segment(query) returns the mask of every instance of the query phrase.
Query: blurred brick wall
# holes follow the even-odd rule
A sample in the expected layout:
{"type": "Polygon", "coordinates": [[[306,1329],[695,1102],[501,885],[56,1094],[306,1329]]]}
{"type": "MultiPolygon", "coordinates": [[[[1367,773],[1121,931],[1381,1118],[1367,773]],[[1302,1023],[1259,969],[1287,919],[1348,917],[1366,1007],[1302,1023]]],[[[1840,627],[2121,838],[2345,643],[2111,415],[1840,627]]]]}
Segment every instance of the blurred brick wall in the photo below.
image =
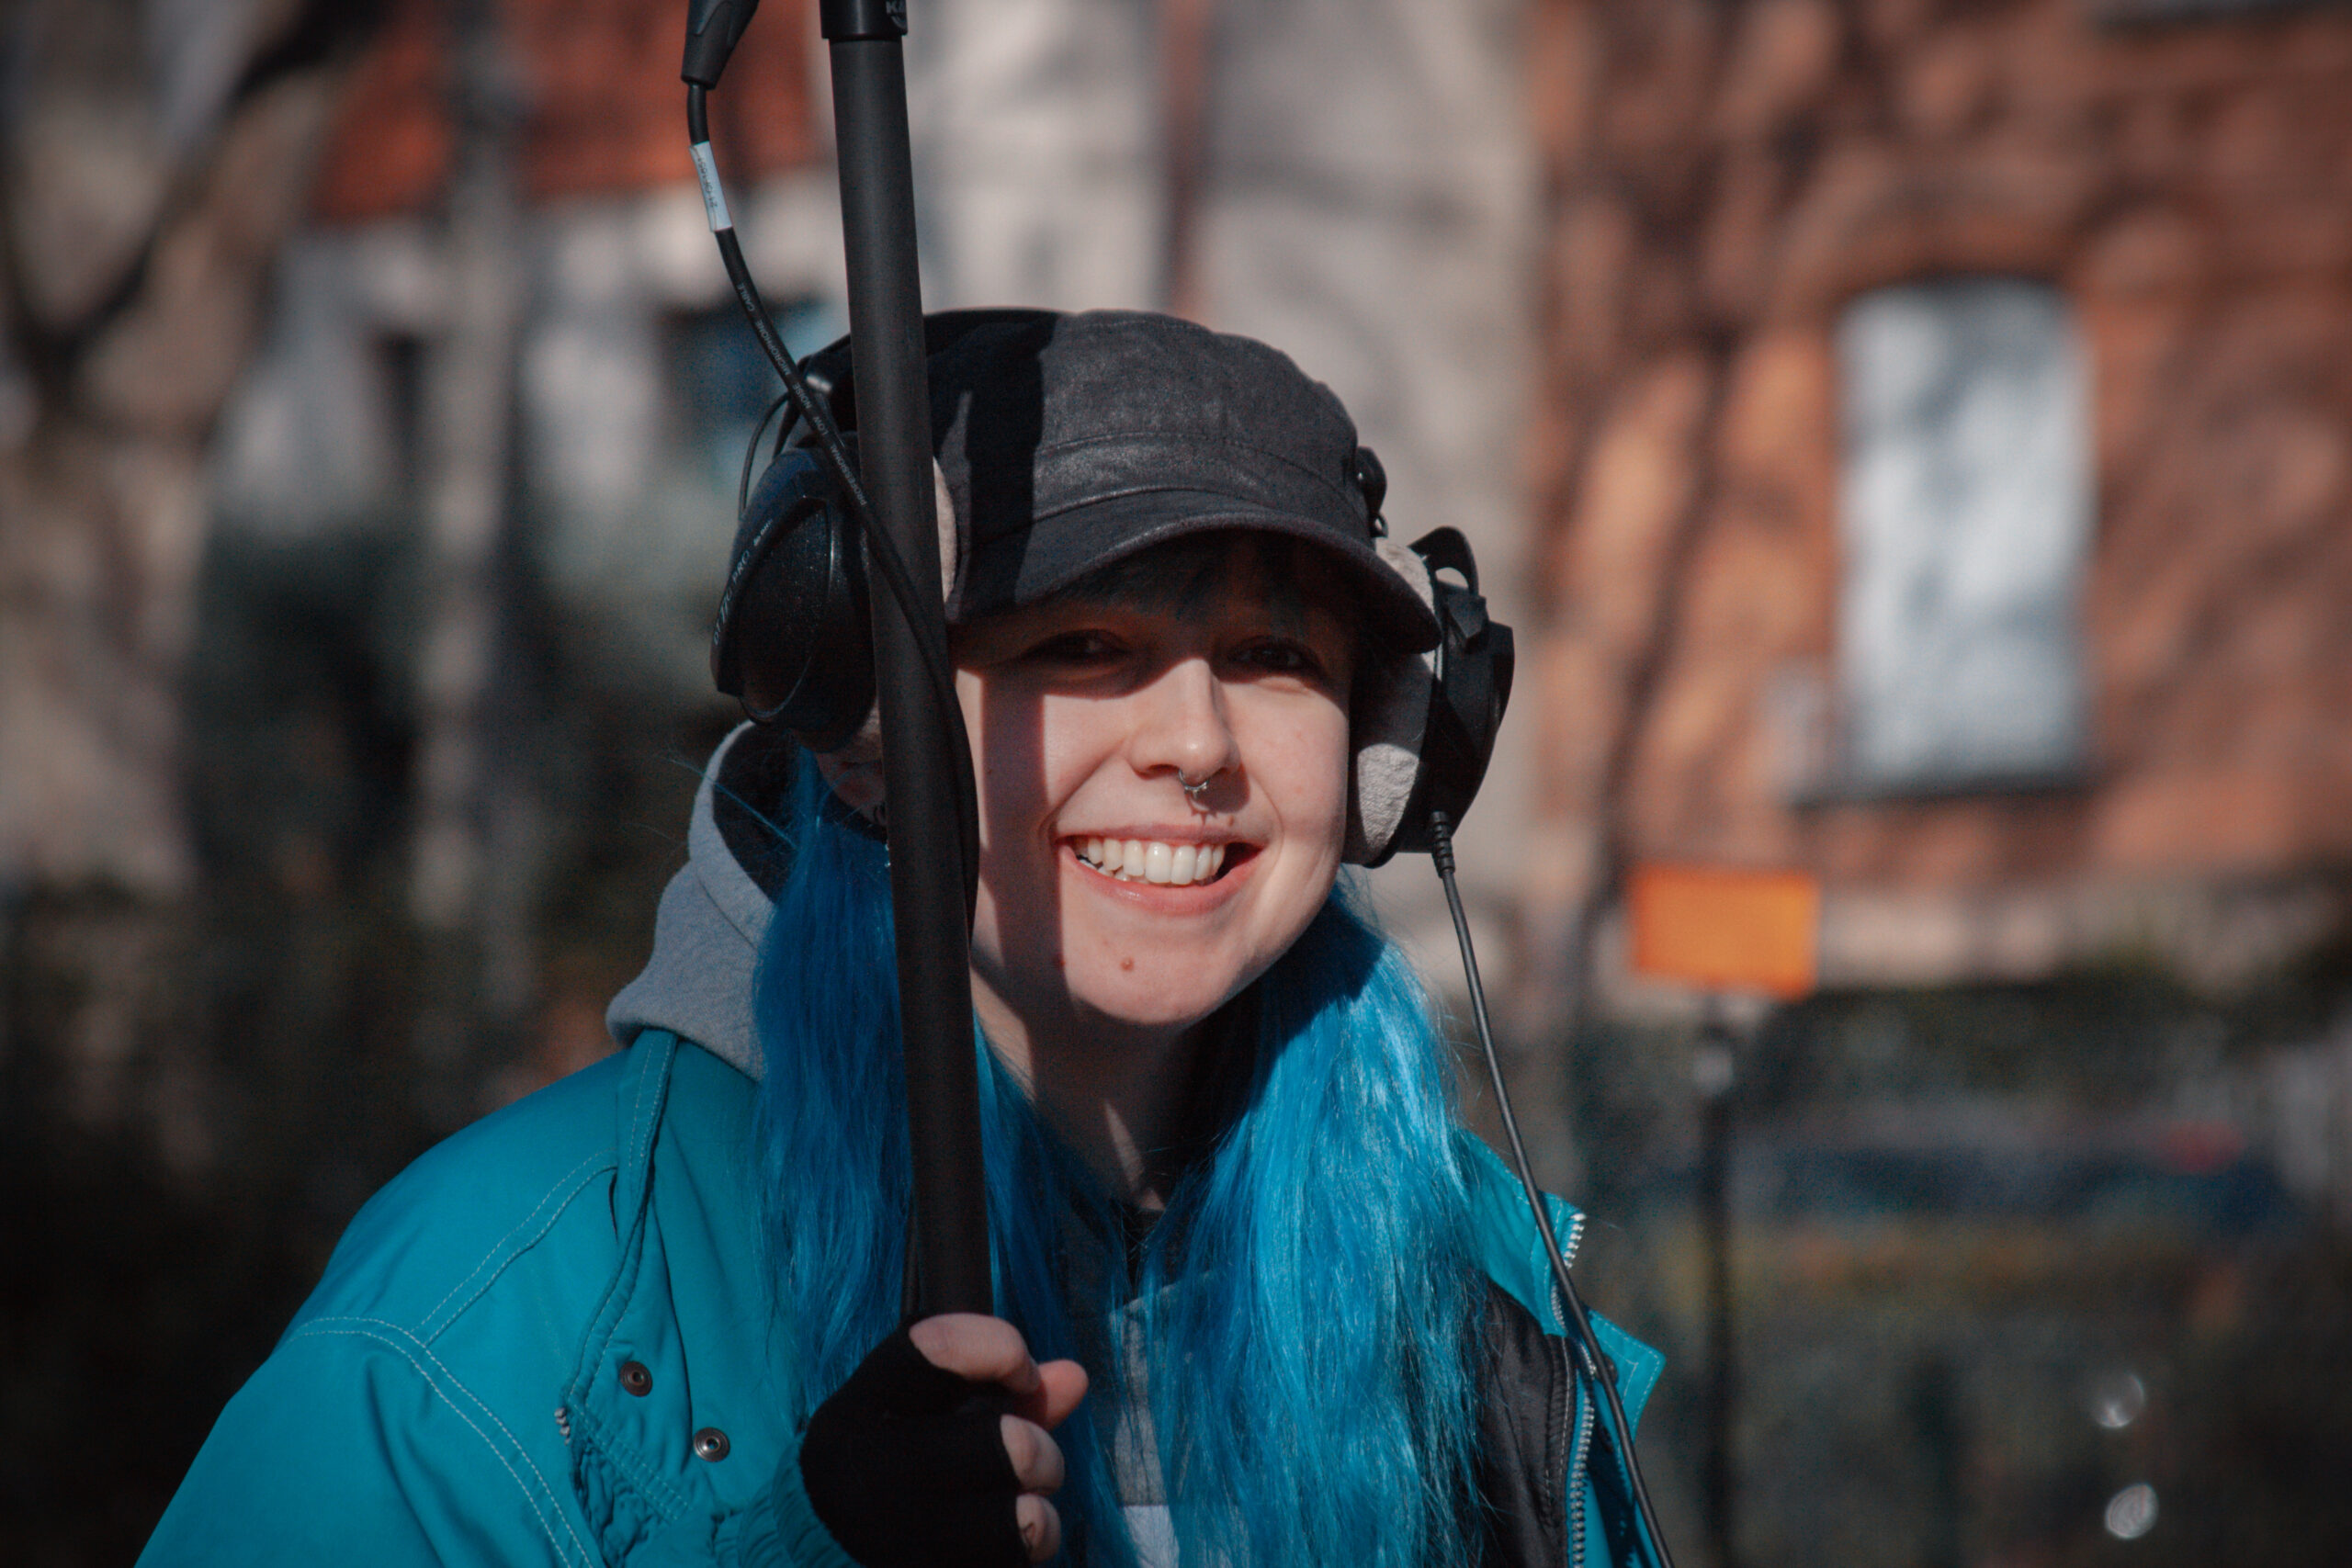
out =
{"type": "MultiPolygon", "coordinates": [[[[519,175],[526,194],[537,199],[634,191],[694,180],[684,131],[684,87],[674,71],[684,45],[684,0],[510,0],[504,10],[526,118],[519,175]]],[[[447,6],[440,0],[396,0],[389,24],[349,88],[329,145],[313,203],[316,215],[325,221],[356,221],[424,209],[447,179],[451,143],[446,111],[447,6]]],[[[805,0],[773,1],[746,33],[711,104],[714,141],[730,179],[755,177],[810,164],[826,152],[810,77],[816,28],[805,0]]]]}
{"type": "Polygon", "coordinates": [[[1537,903],[1565,909],[1606,892],[1627,859],[1658,855],[1817,867],[1837,888],[1914,893],[2137,880],[2288,875],[2352,861],[2352,11],[2301,5],[2158,27],[2105,23],[2078,0],[1761,0],[1747,5],[1538,0],[1532,96],[1551,197],[1542,389],[1531,430],[1543,623],[1526,650],[1548,759],[1533,855],[1537,903]],[[1838,586],[1835,321],[1856,293],[1894,282],[1987,272],[2049,281],[2073,303],[2091,355],[2098,509],[2083,618],[2094,714],[2086,784],[2041,795],[1792,805],[1774,681],[1831,662],[1838,586]]]}

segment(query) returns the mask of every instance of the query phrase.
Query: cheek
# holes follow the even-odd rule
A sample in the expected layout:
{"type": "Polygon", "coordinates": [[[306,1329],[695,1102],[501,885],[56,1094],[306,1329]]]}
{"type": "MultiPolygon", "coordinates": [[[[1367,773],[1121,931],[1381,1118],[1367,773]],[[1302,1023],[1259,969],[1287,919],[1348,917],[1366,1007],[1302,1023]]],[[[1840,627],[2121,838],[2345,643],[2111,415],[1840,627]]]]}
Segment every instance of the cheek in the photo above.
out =
{"type": "Polygon", "coordinates": [[[1072,795],[1102,763],[1106,742],[1098,705],[1025,689],[1017,682],[992,682],[967,671],[959,678],[959,691],[972,743],[981,835],[981,919],[993,928],[1005,909],[1021,933],[1042,943],[1056,903],[1051,887],[1060,873],[1054,825],[1072,795]]]}
{"type": "Polygon", "coordinates": [[[1346,713],[1335,704],[1326,700],[1297,706],[1286,705],[1261,732],[1253,770],[1264,784],[1281,818],[1286,838],[1336,867],[1345,839],[1352,768],[1346,713]]]}
{"type": "Polygon", "coordinates": [[[1023,822],[1035,819],[1050,790],[1046,774],[1047,750],[1041,703],[967,671],[958,673],[958,694],[972,750],[983,850],[1004,850],[1009,840],[1019,837],[1023,822]]]}
{"type": "Polygon", "coordinates": [[[972,750],[981,845],[979,890],[971,935],[971,957],[976,967],[1001,987],[1008,953],[1058,952],[1058,943],[1038,924],[1038,911],[1050,908],[1047,881],[1054,869],[1034,852],[1039,839],[1035,828],[1049,796],[1043,705],[1032,696],[969,670],[958,671],[957,691],[972,750]]]}

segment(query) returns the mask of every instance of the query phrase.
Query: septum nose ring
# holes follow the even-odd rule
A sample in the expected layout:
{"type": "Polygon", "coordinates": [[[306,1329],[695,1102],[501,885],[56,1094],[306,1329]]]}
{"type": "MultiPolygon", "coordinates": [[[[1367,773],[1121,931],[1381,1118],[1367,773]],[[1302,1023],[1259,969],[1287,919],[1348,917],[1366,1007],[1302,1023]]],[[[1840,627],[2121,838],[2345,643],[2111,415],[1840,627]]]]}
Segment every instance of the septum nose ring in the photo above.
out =
{"type": "Polygon", "coordinates": [[[1176,777],[1191,806],[1197,809],[1206,810],[1202,796],[1216,775],[1213,773],[1197,781],[1191,780],[1179,769],[1176,777]]]}

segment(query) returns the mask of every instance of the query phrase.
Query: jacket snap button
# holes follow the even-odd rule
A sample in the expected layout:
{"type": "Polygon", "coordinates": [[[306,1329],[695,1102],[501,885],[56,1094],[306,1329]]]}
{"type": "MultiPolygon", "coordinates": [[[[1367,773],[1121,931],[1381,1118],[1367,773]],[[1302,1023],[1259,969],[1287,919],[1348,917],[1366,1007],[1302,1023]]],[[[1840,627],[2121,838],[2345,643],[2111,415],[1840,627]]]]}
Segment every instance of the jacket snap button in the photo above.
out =
{"type": "Polygon", "coordinates": [[[642,1397],[650,1393],[652,1386],[651,1373],[641,1362],[632,1359],[623,1363],[619,1371],[619,1380],[625,1391],[631,1395],[642,1397]]]}
{"type": "Polygon", "coordinates": [[[724,1460],[729,1452],[730,1445],[728,1436],[720,1429],[714,1427],[705,1427],[696,1432],[692,1440],[693,1450],[700,1459],[714,1462],[724,1460]]]}

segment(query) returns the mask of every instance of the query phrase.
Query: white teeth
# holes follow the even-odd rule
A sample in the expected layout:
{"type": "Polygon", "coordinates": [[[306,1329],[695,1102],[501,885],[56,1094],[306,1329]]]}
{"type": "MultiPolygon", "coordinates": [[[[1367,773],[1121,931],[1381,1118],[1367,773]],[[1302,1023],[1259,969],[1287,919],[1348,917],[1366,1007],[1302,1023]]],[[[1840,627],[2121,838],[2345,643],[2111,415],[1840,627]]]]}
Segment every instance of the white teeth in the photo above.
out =
{"type": "Polygon", "coordinates": [[[1226,845],[1173,845],[1159,841],[1091,838],[1078,841],[1079,856],[1097,871],[1122,881],[1148,881],[1156,885],[1186,886],[1212,881],[1219,874],[1226,858],[1226,845]]]}

